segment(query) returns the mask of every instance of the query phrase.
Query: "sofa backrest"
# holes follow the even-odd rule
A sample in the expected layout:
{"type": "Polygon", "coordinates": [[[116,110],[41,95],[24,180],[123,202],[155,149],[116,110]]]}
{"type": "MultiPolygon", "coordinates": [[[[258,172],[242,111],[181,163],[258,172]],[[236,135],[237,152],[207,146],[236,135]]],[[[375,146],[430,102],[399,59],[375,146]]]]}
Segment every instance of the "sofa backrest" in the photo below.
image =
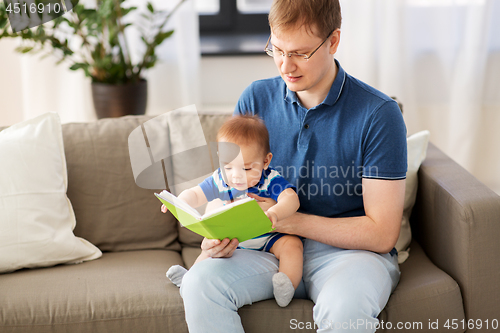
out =
{"type": "MultiPolygon", "coordinates": [[[[153,194],[164,189],[150,190],[142,189],[135,184],[128,149],[128,138],[131,132],[143,123],[155,117],[152,116],[127,116],[129,117],[103,119],[90,123],[72,123],[63,125],[63,135],[68,171],[68,196],[73,206],[77,221],[75,235],[85,238],[104,251],[115,251],[149,249],[180,249],[180,245],[199,247],[202,237],[182,227],[170,213],[164,214],[160,212],[160,203],[153,194]]],[[[218,128],[228,116],[227,114],[200,115],[200,120],[207,142],[214,142],[218,128]]],[[[170,145],[181,145],[179,138],[170,138],[170,145]]],[[[182,169],[182,165],[175,166],[182,169]]]]}
{"type": "Polygon", "coordinates": [[[72,123],[63,125],[63,135],[68,173],[68,196],[73,206],[77,222],[74,232],[77,236],[83,237],[104,251],[116,251],[150,249],[179,249],[177,222],[171,215],[161,213],[159,201],[152,194],[156,191],[142,189],[135,184],[128,152],[128,135],[136,128],[152,117],[146,116],[131,116],[127,117],[103,119],[89,123],[72,123]]]}
{"type": "MultiPolygon", "coordinates": [[[[218,130],[222,124],[230,115],[224,114],[200,114],[200,120],[207,144],[209,144],[216,141],[216,135],[218,130]]],[[[178,224],[179,230],[179,241],[183,247],[184,246],[199,247],[200,243],[203,238],[178,224]]],[[[182,169],[182,166],[176,165],[176,169],[182,169]]]]}
{"type": "MultiPolygon", "coordinates": [[[[170,213],[164,214],[160,211],[160,203],[153,194],[164,189],[150,190],[143,189],[135,184],[129,155],[128,138],[131,132],[145,122],[155,117],[153,116],[128,116],[119,118],[108,118],[88,123],[70,123],[62,125],[65,154],[67,163],[68,181],[68,189],[67,194],[73,207],[77,223],[74,231],[75,235],[86,239],[104,251],[118,251],[152,249],[163,249],[180,250],[182,246],[199,247],[202,237],[182,227],[170,213]]],[[[216,134],[221,125],[231,115],[225,114],[201,114],[200,120],[207,144],[215,141],[216,134]]],[[[179,138],[171,138],[171,145],[181,144],[179,138]]],[[[175,167],[182,169],[182,164],[175,167]]],[[[5,128],[0,126],[0,131],[5,128]]]]}

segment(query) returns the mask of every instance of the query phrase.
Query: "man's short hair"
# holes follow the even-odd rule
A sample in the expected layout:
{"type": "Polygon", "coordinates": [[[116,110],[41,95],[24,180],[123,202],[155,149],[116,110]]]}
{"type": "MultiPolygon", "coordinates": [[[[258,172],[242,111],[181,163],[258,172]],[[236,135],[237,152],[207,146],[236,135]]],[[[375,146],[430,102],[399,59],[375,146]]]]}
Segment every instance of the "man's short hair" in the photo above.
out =
{"type": "Polygon", "coordinates": [[[268,18],[271,29],[284,31],[305,25],[308,30],[312,32],[313,25],[317,28],[321,38],[325,38],[333,31],[341,27],[341,10],[339,0],[274,0],[271,7],[268,18]]]}
{"type": "Polygon", "coordinates": [[[230,118],[223,123],[217,134],[217,141],[219,142],[221,138],[238,145],[244,145],[257,144],[262,150],[263,156],[270,152],[269,135],[268,131],[262,119],[255,115],[238,115],[230,118]]]}

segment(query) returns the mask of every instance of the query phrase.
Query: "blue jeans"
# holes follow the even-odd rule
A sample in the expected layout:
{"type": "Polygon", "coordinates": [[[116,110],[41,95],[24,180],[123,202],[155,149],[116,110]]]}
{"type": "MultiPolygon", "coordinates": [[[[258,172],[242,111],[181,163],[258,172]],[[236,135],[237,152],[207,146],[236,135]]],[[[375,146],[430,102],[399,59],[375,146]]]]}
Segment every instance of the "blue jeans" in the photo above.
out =
{"type": "MultiPolygon", "coordinates": [[[[333,331],[338,332],[374,332],[378,314],[382,311],[399,280],[400,274],[396,255],[386,254],[382,255],[367,251],[341,249],[307,239],[304,242],[304,265],[303,280],[295,294],[295,298],[309,298],[314,301],[313,316],[319,332],[333,331]]],[[[244,332],[237,310],[242,306],[273,297],[272,277],[278,270],[278,261],[271,253],[241,249],[235,251],[231,258],[207,259],[196,264],[184,276],[180,290],[184,303],[187,323],[190,333],[207,332],[244,332]]]]}

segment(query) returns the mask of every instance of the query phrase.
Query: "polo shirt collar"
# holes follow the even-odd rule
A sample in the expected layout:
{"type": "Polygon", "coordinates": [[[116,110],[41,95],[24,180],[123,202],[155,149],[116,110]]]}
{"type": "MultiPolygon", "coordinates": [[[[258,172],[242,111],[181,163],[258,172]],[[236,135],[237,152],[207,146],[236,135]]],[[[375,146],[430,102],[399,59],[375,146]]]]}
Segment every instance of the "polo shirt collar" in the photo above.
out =
{"type": "Polygon", "coordinates": [[[261,177],[259,181],[254,187],[260,188],[265,182],[267,178],[271,171],[270,167],[266,168],[268,169],[263,169],[261,175],[261,177]]]}
{"type": "Polygon", "coordinates": [[[218,176],[221,182],[223,187],[226,188],[228,188],[229,187],[225,181],[223,176],[222,173],[222,168],[219,168],[218,172],[218,176]]]}
{"type": "Polygon", "coordinates": [[[286,101],[292,104],[295,103],[299,105],[301,105],[299,100],[295,92],[291,91],[286,85],[286,82],[285,84],[285,95],[284,97],[285,101],[286,101]]]}
{"type": "MultiPolygon", "coordinates": [[[[336,77],[332,85],[328,94],[324,100],[320,105],[323,104],[330,106],[334,105],[339,98],[342,92],[346,78],[346,73],[341,66],[337,59],[334,60],[337,66],[338,70],[336,77]]],[[[296,93],[288,89],[285,83],[286,90],[285,88],[285,94],[284,99],[288,102],[293,104],[294,103],[301,105],[300,101],[296,93]]]]}

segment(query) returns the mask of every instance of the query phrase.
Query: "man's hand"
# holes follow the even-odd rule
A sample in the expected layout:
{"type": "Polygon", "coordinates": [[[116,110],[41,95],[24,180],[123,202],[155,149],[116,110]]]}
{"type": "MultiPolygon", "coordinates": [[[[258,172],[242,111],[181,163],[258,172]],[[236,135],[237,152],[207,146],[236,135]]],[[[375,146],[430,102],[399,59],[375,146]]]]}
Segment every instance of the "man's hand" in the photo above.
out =
{"type": "Polygon", "coordinates": [[[276,213],[270,210],[269,210],[265,212],[266,215],[272,223],[272,227],[274,228],[276,227],[275,223],[276,224],[278,220],[278,217],[276,213]]]}
{"type": "Polygon", "coordinates": [[[168,208],[164,205],[161,206],[161,210],[164,214],[165,213],[168,211],[168,208]]]}
{"type": "Polygon", "coordinates": [[[235,238],[230,241],[227,237],[221,241],[217,239],[210,239],[204,238],[201,244],[201,248],[203,253],[208,257],[215,258],[228,258],[232,256],[239,243],[237,239],[235,238]]]}
{"type": "Polygon", "coordinates": [[[290,234],[296,234],[302,227],[304,221],[307,221],[307,215],[302,213],[297,212],[286,218],[280,220],[273,223],[273,227],[275,232],[285,233],[290,234]]]}

